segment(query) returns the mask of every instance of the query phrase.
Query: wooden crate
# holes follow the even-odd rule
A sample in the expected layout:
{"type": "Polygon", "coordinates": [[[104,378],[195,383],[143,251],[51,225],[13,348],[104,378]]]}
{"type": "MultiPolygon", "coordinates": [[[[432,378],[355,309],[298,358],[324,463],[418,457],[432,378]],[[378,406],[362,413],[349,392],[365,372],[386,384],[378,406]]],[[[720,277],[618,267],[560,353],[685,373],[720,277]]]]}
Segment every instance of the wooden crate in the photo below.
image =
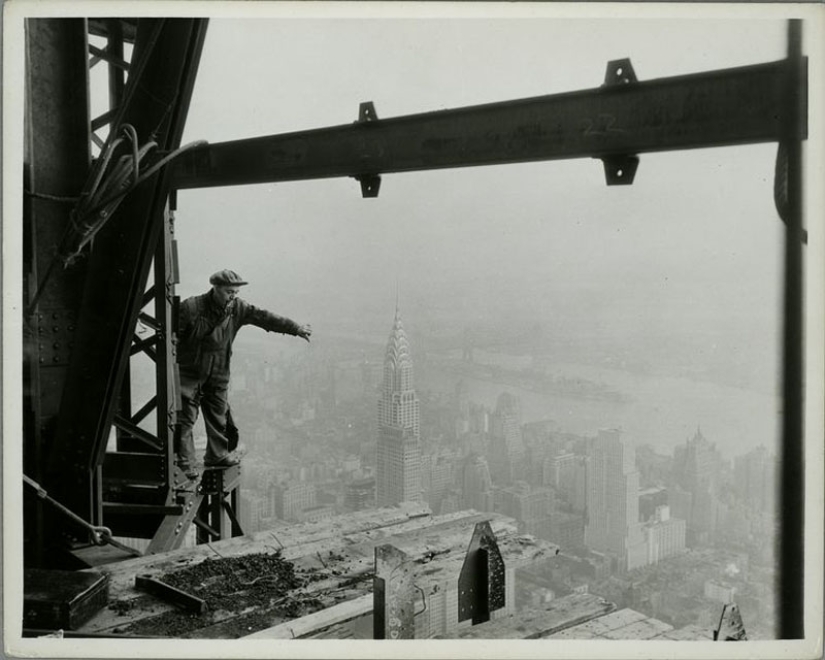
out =
{"type": "Polygon", "coordinates": [[[23,622],[24,628],[76,630],[108,604],[109,577],[101,573],[37,569],[25,569],[24,574],[24,605],[23,622]]]}

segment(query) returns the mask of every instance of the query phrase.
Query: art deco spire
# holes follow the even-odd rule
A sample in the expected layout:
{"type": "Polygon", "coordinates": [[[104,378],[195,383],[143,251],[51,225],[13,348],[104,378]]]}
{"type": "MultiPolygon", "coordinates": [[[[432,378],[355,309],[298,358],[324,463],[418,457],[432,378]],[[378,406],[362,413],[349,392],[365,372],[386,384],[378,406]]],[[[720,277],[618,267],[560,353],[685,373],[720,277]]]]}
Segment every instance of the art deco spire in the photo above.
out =
{"type": "Polygon", "coordinates": [[[414,389],[413,376],[413,368],[409,342],[405,333],[399,310],[397,306],[392,330],[389,337],[385,354],[384,367],[384,392],[400,392],[414,389]]]}

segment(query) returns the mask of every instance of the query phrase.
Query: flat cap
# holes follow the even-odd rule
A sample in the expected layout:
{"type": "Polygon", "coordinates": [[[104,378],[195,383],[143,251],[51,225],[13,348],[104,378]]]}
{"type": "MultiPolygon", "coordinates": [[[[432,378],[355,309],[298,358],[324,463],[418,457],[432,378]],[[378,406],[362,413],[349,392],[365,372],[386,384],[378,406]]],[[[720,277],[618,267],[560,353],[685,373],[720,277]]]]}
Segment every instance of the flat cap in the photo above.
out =
{"type": "Polygon", "coordinates": [[[240,275],[234,271],[228,269],[224,269],[213,274],[209,280],[210,284],[216,286],[242,286],[248,284],[248,282],[244,281],[240,275]]]}

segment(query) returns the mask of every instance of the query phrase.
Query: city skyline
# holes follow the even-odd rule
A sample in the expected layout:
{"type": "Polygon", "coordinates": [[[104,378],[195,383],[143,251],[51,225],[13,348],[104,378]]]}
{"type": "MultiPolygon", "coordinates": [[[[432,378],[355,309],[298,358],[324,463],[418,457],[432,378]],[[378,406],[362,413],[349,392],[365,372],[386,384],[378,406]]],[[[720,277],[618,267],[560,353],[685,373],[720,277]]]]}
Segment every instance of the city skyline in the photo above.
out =
{"type": "MultiPolygon", "coordinates": [[[[308,581],[327,579],[343,591],[325,593],[324,609],[371,593],[384,524],[399,524],[398,548],[410,548],[417,584],[438,567],[458,568],[468,538],[453,521],[488,521],[514,555],[529,546],[530,561],[507,565],[507,602],[497,616],[516,617],[593,599],[646,618],[652,628],[708,637],[725,605],[736,602],[751,640],[776,640],[788,569],[780,552],[782,509],[783,414],[793,397],[783,390],[783,224],[776,143],[667,151],[641,149],[633,186],[608,185],[599,159],[583,158],[414,172],[382,171],[380,197],[365,199],[353,177],[175,190],[168,221],[167,280],[167,317],[180,299],[206,291],[210,273],[229,267],[247,283],[240,296],[252,305],[312,324],[312,342],[288,342],[247,327],[234,344],[229,399],[242,444],[228,513],[231,535],[264,538],[278,554],[311,529],[319,544],[300,558],[308,581]],[[293,541],[277,540],[288,527],[293,541]]],[[[380,120],[543,96],[589,95],[600,113],[607,73],[618,58],[629,58],[639,82],[712,78],[712,72],[773,62],[786,57],[789,9],[777,6],[764,15],[663,9],[656,16],[598,16],[539,3],[515,3],[509,16],[433,4],[433,15],[408,15],[405,3],[375,3],[375,13],[343,3],[333,16],[298,7],[287,17],[278,3],[236,3],[237,14],[210,17],[207,38],[198,44],[197,76],[176,141],[217,143],[329,127],[350,128],[366,102],[380,120]]],[[[159,405],[174,395],[175,323],[152,330],[144,313],[136,323],[122,390],[100,392],[119,409],[105,424],[99,477],[124,436],[172,438],[176,409],[159,405]],[[157,361],[152,341],[172,351],[157,361]]],[[[806,337],[821,335],[820,223],[819,154],[813,139],[805,145],[806,337]]],[[[805,384],[805,511],[805,580],[822,539],[811,523],[811,504],[820,494],[820,375],[810,371],[805,384]]],[[[414,608],[416,637],[461,637],[466,631],[451,576],[414,608]]],[[[46,349],[73,345],[25,337],[23,366],[80,373],[81,352],[65,366],[46,349]]],[[[104,116],[112,104],[96,54],[88,63],[89,117],[104,116]]],[[[822,70],[821,19],[801,21],[812,78],[822,70]]],[[[48,244],[34,223],[24,222],[23,252],[48,257],[48,244]]],[[[184,546],[225,534],[203,518],[193,523],[184,546]]],[[[128,516],[119,499],[105,500],[91,518],[128,516]]],[[[49,378],[24,382],[24,395],[51,397],[49,378]]],[[[572,117],[571,135],[590,136],[595,116],[572,117]]],[[[808,370],[822,366],[819,341],[805,348],[808,370]]],[[[469,154],[461,142],[466,126],[439,148],[469,154]]],[[[55,428],[70,439],[58,417],[56,426],[33,427],[38,442],[55,428]]],[[[93,54],[108,46],[99,34],[81,44],[93,54]]],[[[24,199],[24,217],[54,201],[24,199]]],[[[820,91],[810,87],[810,117],[819,116],[820,91]]],[[[81,289],[84,315],[100,281],[81,289]]],[[[129,547],[145,552],[149,540],[117,537],[129,547]]],[[[167,459],[164,481],[184,493],[167,459]]],[[[513,141],[536,140],[528,121],[513,141]]],[[[708,97],[690,99],[691,113],[701,114],[708,97]]],[[[195,428],[198,451],[205,445],[202,419],[195,428]]],[[[587,627],[573,626],[565,634],[592,637],[587,627]]],[[[806,632],[813,593],[806,581],[806,632]]],[[[607,129],[626,130],[602,113],[607,129]]],[[[31,103],[10,118],[31,116],[31,103]]],[[[119,59],[131,63],[131,43],[119,59]]],[[[478,139],[502,139],[494,129],[478,139]]],[[[39,263],[24,278],[34,284],[39,263]]],[[[150,293],[161,302],[159,279],[150,293]]]]}
{"type": "MultiPolygon", "coordinates": [[[[766,460],[775,460],[763,446],[719,461],[712,439],[697,425],[693,435],[682,439],[668,455],[645,448],[640,456],[616,430],[597,429],[588,437],[567,433],[562,424],[519,421],[517,396],[503,392],[495,407],[484,407],[467,396],[461,376],[456,374],[454,392],[435,395],[425,388],[418,417],[422,442],[421,471],[428,470],[430,484],[435,483],[433,465],[448,465],[448,476],[435,499],[422,487],[422,497],[435,514],[446,514],[468,508],[513,516],[522,532],[560,543],[566,563],[576,558],[568,578],[559,581],[561,565],[537,576],[534,588],[523,585],[521,599],[555,584],[541,599],[586,585],[621,602],[631,603],[608,589],[605,579],[612,574],[645,584],[661,584],[657,567],[694,562],[704,577],[689,608],[696,618],[727,594],[744,594],[744,610],[757,637],[771,637],[772,609],[763,607],[766,567],[773,556],[764,542],[756,555],[744,548],[755,533],[771,539],[776,519],[771,498],[761,494],[775,486],[765,471],[766,460]],[[624,532],[615,534],[610,546],[585,541],[585,526],[591,531],[611,518],[624,521],[624,532]],[[514,457],[495,445],[506,447],[516,442],[517,473],[508,478],[507,460],[514,457]],[[748,574],[740,553],[750,554],[748,574]],[[600,484],[593,482],[600,469],[606,480],[600,484]],[[601,450],[600,468],[594,469],[593,461],[601,450]],[[605,511],[597,512],[597,491],[605,511]],[[757,627],[752,617],[767,617],[757,627]],[[730,487],[718,489],[721,479],[730,487]],[[747,594],[763,593],[759,600],[747,594]],[[715,468],[706,475],[711,460],[715,468]]],[[[374,496],[379,465],[369,465],[380,436],[373,402],[393,393],[393,384],[412,384],[411,373],[402,374],[393,367],[406,365],[410,350],[397,312],[384,352],[384,364],[371,384],[363,382],[365,361],[343,358],[335,377],[328,368],[314,370],[305,359],[284,367],[285,382],[294,385],[290,372],[297,369],[316,376],[300,376],[308,387],[295,406],[316,411],[303,421],[283,410],[310,440],[342,414],[349,416],[363,410],[362,428],[368,435],[331,444],[320,438],[317,459],[295,458],[297,472],[282,465],[281,470],[298,493],[311,483],[331,511],[358,511],[380,506],[374,496]],[[335,380],[337,401],[331,409],[323,401],[331,380],[335,380]]],[[[675,625],[688,619],[675,616],[671,601],[654,606],[634,605],[675,625]]],[[[297,514],[293,520],[312,519],[297,514]]]]}

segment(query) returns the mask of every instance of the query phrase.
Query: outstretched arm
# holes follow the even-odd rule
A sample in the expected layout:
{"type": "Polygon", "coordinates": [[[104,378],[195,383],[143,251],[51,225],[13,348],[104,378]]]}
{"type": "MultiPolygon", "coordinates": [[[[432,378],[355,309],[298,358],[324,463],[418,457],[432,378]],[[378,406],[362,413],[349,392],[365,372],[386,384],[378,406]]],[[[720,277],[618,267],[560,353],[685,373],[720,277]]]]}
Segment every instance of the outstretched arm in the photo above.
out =
{"type": "Polygon", "coordinates": [[[242,325],[250,324],[261,328],[270,332],[276,332],[298,336],[308,341],[311,334],[311,326],[308,324],[301,325],[289,318],[274,314],[266,310],[258,308],[242,300],[238,300],[239,314],[242,325]]]}

